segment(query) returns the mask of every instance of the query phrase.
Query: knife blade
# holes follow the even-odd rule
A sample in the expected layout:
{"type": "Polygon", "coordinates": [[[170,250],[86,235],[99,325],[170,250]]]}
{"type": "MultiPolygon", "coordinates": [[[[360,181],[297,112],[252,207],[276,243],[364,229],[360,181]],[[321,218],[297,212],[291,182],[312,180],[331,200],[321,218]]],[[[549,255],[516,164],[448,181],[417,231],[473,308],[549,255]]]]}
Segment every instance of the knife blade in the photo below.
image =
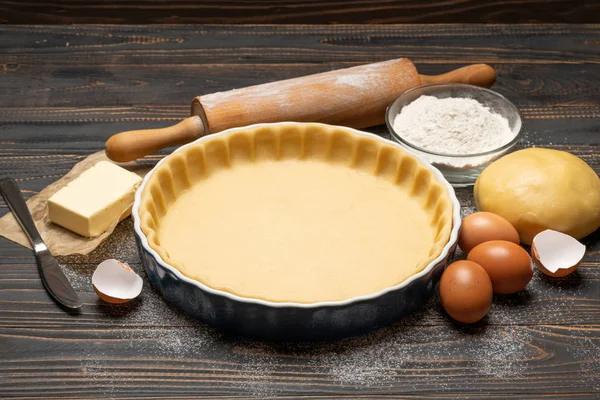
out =
{"type": "Polygon", "coordinates": [[[19,188],[15,180],[7,177],[0,180],[0,192],[16,219],[28,238],[33,247],[40,277],[44,286],[53,299],[64,306],[71,309],[79,309],[82,305],[79,297],[64,274],[61,270],[55,258],[53,257],[38,231],[19,188]]]}

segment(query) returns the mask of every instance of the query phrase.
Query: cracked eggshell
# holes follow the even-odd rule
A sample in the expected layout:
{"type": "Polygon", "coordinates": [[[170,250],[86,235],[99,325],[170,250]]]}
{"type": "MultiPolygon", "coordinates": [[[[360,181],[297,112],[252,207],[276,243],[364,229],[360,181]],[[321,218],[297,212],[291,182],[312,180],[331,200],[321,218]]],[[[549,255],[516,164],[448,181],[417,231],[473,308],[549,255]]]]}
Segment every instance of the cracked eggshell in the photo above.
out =
{"type": "Polygon", "coordinates": [[[130,268],[128,264],[119,261],[114,259],[110,259],[104,261],[98,265],[92,277],[92,284],[95,291],[100,298],[108,303],[119,304],[127,302],[138,296],[141,292],[143,285],[143,281],[141,277],[130,268]]]}
{"type": "Polygon", "coordinates": [[[541,272],[548,276],[555,277],[563,277],[568,275],[575,271],[579,266],[584,256],[586,250],[585,246],[573,237],[557,231],[548,229],[536,235],[533,240],[531,249],[532,257],[541,272]]]}

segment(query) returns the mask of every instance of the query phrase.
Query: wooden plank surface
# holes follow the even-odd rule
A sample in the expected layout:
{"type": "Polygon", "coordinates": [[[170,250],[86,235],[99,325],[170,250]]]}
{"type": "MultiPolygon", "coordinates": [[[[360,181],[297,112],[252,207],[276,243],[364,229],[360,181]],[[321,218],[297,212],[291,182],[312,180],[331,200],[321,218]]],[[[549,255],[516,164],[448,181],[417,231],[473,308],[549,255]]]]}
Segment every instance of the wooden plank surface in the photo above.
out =
{"type": "MultiPolygon", "coordinates": [[[[483,322],[465,328],[448,320],[435,296],[422,311],[391,326],[363,336],[332,343],[267,343],[236,337],[212,329],[177,312],[146,285],[141,297],[129,305],[114,307],[100,302],[88,282],[96,264],[107,258],[121,258],[142,274],[129,220],[122,223],[111,238],[90,255],[63,257],[59,261],[85,303],[80,315],[65,314],[49,298],[39,280],[31,251],[0,238],[0,398],[11,398],[101,398],[265,397],[274,398],[520,398],[592,399],[600,397],[600,232],[584,240],[589,248],[582,267],[570,277],[552,281],[537,272],[527,291],[514,296],[496,296],[491,312],[483,322]]],[[[27,198],[61,176],[83,157],[102,148],[107,137],[121,130],[166,126],[188,115],[190,99],[197,95],[400,56],[410,56],[421,73],[438,74],[468,63],[487,62],[495,67],[500,75],[494,88],[517,104],[525,119],[523,146],[543,146],[572,151],[600,172],[600,50],[600,25],[524,25],[520,26],[434,25],[346,26],[5,26],[0,28],[0,174],[16,177],[27,198]]],[[[474,210],[470,189],[458,190],[464,214],[474,210]]],[[[370,130],[387,137],[384,126],[370,130]]],[[[0,215],[8,211],[0,200],[0,215]]],[[[161,155],[148,158],[150,164],[161,155]]]]}
{"type": "Polygon", "coordinates": [[[330,0],[326,1],[312,0],[239,0],[217,1],[177,0],[134,0],[130,1],[114,0],[104,1],[64,0],[18,1],[13,0],[0,3],[0,22],[14,24],[79,24],[83,23],[130,24],[179,24],[183,23],[222,24],[238,24],[243,23],[264,24],[268,23],[291,24],[436,23],[582,23],[597,22],[600,5],[594,1],[555,0],[551,1],[523,0],[513,1],[491,0],[482,1],[474,0],[425,1],[407,0],[400,1],[386,0],[330,0]]]}

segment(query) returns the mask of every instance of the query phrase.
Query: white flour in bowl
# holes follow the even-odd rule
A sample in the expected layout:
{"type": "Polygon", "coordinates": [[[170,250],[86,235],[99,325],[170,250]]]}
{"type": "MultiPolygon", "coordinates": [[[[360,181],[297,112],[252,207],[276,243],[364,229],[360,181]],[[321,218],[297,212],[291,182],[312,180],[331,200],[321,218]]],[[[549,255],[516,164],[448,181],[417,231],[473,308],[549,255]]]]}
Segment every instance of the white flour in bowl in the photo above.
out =
{"type": "Polygon", "coordinates": [[[424,95],[403,108],[393,121],[393,127],[397,134],[413,145],[431,152],[455,155],[475,154],[494,150],[509,143],[515,136],[510,127],[507,119],[491,110],[476,100],[467,98],[440,98],[424,95]]]}

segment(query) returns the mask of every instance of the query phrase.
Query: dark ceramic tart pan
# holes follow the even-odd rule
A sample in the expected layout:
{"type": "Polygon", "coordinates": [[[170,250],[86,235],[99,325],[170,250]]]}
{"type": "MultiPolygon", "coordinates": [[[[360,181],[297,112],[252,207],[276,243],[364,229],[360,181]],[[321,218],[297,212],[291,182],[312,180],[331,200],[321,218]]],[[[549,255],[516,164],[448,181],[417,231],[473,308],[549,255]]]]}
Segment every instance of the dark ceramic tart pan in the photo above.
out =
{"type": "Polygon", "coordinates": [[[439,171],[418,157],[409,153],[397,144],[372,134],[347,128],[316,124],[281,123],[277,124],[263,124],[229,130],[201,138],[176,150],[173,154],[164,158],[147,174],[136,195],[132,213],[134,221],[135,235],[145,270],[150,281],[166,300],[190,315],[196,317],[210,325],[245,335],[267,339],[284,340],[294,339],[307,340],[330,339],[359,334],[391,323],[418,310],[428,301],[445,267],[455,252],[460,222],[460,207],[453,189],[439,171]],[[421,168],[425,168],[437,186],[443,188],[445,197],[451,205],[446,221],[446,236],[420,271],[394,285],[370,294],[353,297],[337,301],[324,301],[312,303],[267,301],[263,299],[241,296],[231,291],[216,289],[182,272],[168,254],[157,245],[152,230],[147,228],[147,215],[144,198],[151,190],[143,190],[158,169],[174,157],[180,157],[189,147],[203,146],[211,141],[227,139],[232,135],[247,130],[292,129],[315,128],[338,131],[357,139],[375,142],[377,146],[385,147],[414,158],[421,168]]]}

